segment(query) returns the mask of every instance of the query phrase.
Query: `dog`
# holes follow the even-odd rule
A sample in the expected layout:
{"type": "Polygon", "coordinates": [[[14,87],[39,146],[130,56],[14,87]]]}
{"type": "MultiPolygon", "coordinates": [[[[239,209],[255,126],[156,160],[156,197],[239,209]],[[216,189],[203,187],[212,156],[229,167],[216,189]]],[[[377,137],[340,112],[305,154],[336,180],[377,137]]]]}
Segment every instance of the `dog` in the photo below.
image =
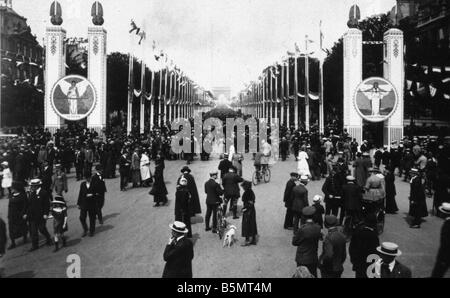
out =
{"type": "Polygon", "coordinates": [[[226,246],[231,247],[232,244],[237,241],[235,237],[236,231],[237,230],[236,226],[232,225],[230,225],[227,230],[224,237],[223,246],[224,247],[226,246]]]}

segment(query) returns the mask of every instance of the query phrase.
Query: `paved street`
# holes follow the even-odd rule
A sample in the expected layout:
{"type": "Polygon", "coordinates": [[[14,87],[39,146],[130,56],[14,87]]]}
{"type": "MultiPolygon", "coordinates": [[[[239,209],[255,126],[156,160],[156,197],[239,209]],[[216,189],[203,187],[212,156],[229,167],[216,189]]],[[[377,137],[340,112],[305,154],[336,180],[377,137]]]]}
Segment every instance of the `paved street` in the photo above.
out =
{"type": "MultiPolygon", "coordinates": [[[[69,192],[66,197],[69,203],[69,218],[68,247],[52,254],[53,247],[47,247],[41,238],[41,249],[29,254],[30,244],[21,245],[6,254],[6,275],[10,277],[66,277],[66,257],[71,254],[78,254],[81,259],[82,277],[161,277],[164,264],[162,257],[164,248],[170,236],[169,225],[174,219],[174,204],[175,182],[184,161],[167,161],[164,175],[169,193],[169,207],[153,208],[153,197],[148,195],[149,189],[142,188],[119,192],[119,178],[107,180],[108,191],[104,211],[105,222],[103,226],[98,227],[95,237],[81,238],[82,230],[78,218],[79,213],[76,205],[79,183],[69,174],[69,192]]],[[[279,162],[272,167],[272,182],[254,187],[259,238],[258,246],[240,247],[244,239],[239,237],[239,242],[231,248],[222,248],[222,244],[217,235],[204,231],[203,218],[206,210],[203,184],[209,177],[208,173],[217,167],[219,161],[215,159],[208,162],[195,161],[190,167],[196,180],[201,198],[203,216],[192,226],[195,242],[193,268],[194,277],[215,278],[235,277],[272,278],[291,277],[295,269],[295,257],[296,247],[291,245],[292,231],[283,230],[285,210],[282,200],[283,191],[290,172],[297,170],[292,155],[289,161],[279,162]]],[[[421,229],[410,229],[405,220],[408,204],[409,185],[397,179],[397,202],[401,211],[396,215],[387,215],[385,231],[381,237],[381,241],[392,241],[398,243],[403,253],[398,260],[411,268],[414,277],[428,277],[431,273],[439,243],[439,236],[442,220],[432,216],[427,217],[421,229]]],[[[324,180],[308,184],[310,201],[314,194],[322,194],[320,190],[324,180]]],[[[250,180],[253,169],[251,158],[248,154],[244,163],[244,177],[250,180]]],[[[0,202],[0,214],[4,219],[7,214],[7,200],[3,198],[0,202]]],[[[349,259],[347,259],[343,277],[354,277],[349,259]]],[[[231,220],[238,228],[238,237],[241,229],[241,220],[231,220]]],[[[48,227],[51,232],[52,221],[48,221],[48,227]]],[[[428,199],[428,210],[432,201],[428,199]]]]}

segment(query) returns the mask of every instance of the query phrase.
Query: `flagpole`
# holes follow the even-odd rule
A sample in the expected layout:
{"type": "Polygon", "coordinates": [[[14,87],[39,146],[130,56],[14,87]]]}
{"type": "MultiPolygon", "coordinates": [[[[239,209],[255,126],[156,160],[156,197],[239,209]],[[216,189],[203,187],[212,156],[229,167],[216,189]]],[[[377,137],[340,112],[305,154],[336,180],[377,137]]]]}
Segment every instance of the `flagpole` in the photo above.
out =
{"type": "Polygon", "coordinates": [[[150,131],[154,125],[154,114],[155,110],[154,106],[155,102],[154,87],[154,82],[155,72],[151,70],[151,88],[150,105],[149,104],[150,112],[150,131]]]}
{"type": "Polygon", "coordinates": [[[133,71],[134,65],[133,60],[134,62],[134,58],[130,50],[129,57],[129,80],[128,84],[129,88],[128,96],[127,111],[127,134],[130,134],[132,130],[132,104],[133,100],[134,84],[134,76],[133,71]]]}
{"type": "Polygon", "coordinates": [[[310,114],[309,93],[309,63],[308,42],[308,35],[305,35],[305,51],[306,49],[305,56],[305,130],[309,132],[310,128],[310,114]]]}
{"type": "Polygon", "coordinates": [[[145,119],[145,72],[146,65],[142,58],[141,63],[141,87],[140,106],[140,133],[142,134],[144,133],[145,119]]]}
{"type": "Polygon", "coordinates": [[[291,123],[290,120],[290,93],[289,95],[290,87],[290,65],[290,59],[288,56],[286,75],[286,91],[287,97],[286,95],[287,100],[287,104],[286,102],[287,107],[286,111],[287,121],[286,121],[288,129],[289,129],[291,123]]]}
{"type": "Polygon", "coordinates": [[[266,118],[265,107],[265,82],[264,71],[263,73],[262,90],[262,118],[266,118]]]}
{"type": "Polygon", "coordinates": [[[281,104],[281,114],[280,119],[281,117],[280,124],[283,125],[284,125],[284,102],[285,102],[284,98],[285,94],[284,90],[285,78],[285,69],[284,65],[285,61],[283,61],[281,67],[281,104]]]}
{"type": "Polygon", "coordinates": [[[170,102],[169,109],[169,116],[168,120],[170,124],[173,120],[173,98],[172,94],[173,84],[173,71],[171,71],[170,73],[170,77],[169,94],[169,104],[170,102]]]}
{"type": "Polygon", "coordinates": [[[294,59],[295,59],[294,78],[294,92],[295,90],[294,99],[294,121],[295,129],[297,129],[299,128],[298,123],[298,63],[297,54],[296,52],[294,59]]]}
{"type": "MultiPolygon", "coordinates": [[[[319,61],[319,89],[320,87],[319,94],[320,98],[319,99],[319,134],[324,134],[324,87],[323,83],[324,61],[324,57],[323,57],[324,53],[320,53],[321,57],[322,57],[319,61]]],[[[320,51],[324,51],[323,48],[323,42],[322,25],[322,21],[320,21],[320,51]]]]}
{"type": "Polygon", "coordinates": [[[163,115],[164,122],[164,126],[167,122],[167,105],[166,101],[167,95],[167,88],[168,72],[168,68],[166,65],[165,75],[164,98],[163,105],[164,103],[164,117],[163,115]]]}

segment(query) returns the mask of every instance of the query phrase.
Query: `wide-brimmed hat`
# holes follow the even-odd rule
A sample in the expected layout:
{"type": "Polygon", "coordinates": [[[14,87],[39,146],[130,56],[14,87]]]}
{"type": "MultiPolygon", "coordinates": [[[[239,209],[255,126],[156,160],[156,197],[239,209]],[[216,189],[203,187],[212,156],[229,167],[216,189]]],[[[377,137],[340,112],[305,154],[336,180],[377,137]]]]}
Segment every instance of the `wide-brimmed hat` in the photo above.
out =
{"type": "Polygon", "coordinates": [[[325,218],[325,226],[328,227],[333,227],[337,225],[338,224],[338,220],[336,216],[334,215],[326,215],[325,218]]]}
{"type": "Polygon", "coordinates": [[[302,209],[302,214],[305,216],[311,216],[315,214],[316,210],[315,208],[311,206],[307,206],[302,209]]]}
{"type": "Polygon", "coordinates": [[[291,172],[290,175],[291,177],[298,178],[299,174],[298,176],[298,173],[294,172],[291,172]]]}
{"type": "Polygon", "coordinates": [[[176,221],[168,226],[174,231],[180,233],[184,233],[182,234],[188,233],[188,229],[187,229],[185,224],[182,222],[176,221]]]}
{"type": "Polygon", "coordinates": [[[181,170],[182,173],[187,172],[189,172],[190,174],[191,170],[188,166],[183,166],[183,168],[181,170]]]}
{"type": "Polygon", "coordinates": [[[38,186],[42,185],[42,181],[39,179],[32,179],[30,182],[30,186],[38,186]]]}
{"type": "Polygon", "coordinates": [[[216,171],[212,171],[214,172],[210,172],[210,176],[212,176],[210,177],[218,175],[218,172],[216,171]]]}
{"type": "Polygon", "coordinates": [[[379,246],[377,247],[377,251],[382,254],[392,256],[399,256],[401,255],[401,251],[398,249],[398,245],[394,243],[390,242],[384,242],[379,246]]]}
{"type": "Polygon", "coordinates": [[[419,170],[417,168],[413,168],[410,170],[410,174],[419,174],[419,170]]]}
{"type": "Polygon", "coordinates": [[[450,214],[450,203],[448,203],[444,202],[445,203],[441,203],[443,204],[437,208],[442,212],[446,214],[450,214]]]}

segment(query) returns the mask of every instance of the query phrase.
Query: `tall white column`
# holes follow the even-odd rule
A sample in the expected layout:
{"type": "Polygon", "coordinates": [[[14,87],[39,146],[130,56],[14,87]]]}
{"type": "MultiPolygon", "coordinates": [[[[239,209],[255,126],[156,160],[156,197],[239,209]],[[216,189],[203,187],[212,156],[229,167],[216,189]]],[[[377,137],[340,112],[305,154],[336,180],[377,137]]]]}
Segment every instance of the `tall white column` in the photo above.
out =
{"type": "Polygon", "coordinates": [[[107,54],[107,50],[106,46],[107,42],[107,31],[101,26],[93,26],[88,28],[88,38],[89,42],[88,59],[88,78],[95,87],[97,96],[97,102],[95,107],[91,114],[88,116],[87,123],[88,128],[94,128],[99,133],[101,133],[102,129],[106,127],[106,98],[107,54]]]}
{"type": "Polygon", "coordinates": [[[362,141],[362,119],[357,112],[353,103],[353,97],[357,87],[362,80],[362,33],[359,29],[351,28],[344,34],[344,114],[344,126],[353,139],[354,137],[360,145],[362,141]]]}
{"type": "Polygon", "coordinates": [[[66,37],[66,31],[60,26],[51,26],[46,28],[46,36],[45,40],[46,44],[45,75],[45,87],[44,120],[45,128],[48,128],[52,134],[56,132],[56,129],[60,128],[63,120],[53,109],[51,101],[51,92],[54,85],[58,80],[65,76],[66,72],[65,65],[65,52],[64,41],[66,37]]]}
{"type": "Polygon", "coordinates": [[[398,105],[393,115],[388,120],[384,122],[384,145],[390,146],[393,141],[400,141],[403,137],[404,115],[404,51],[403,53],[404,42],[403,31],[393,28],[385,32],[384,37],[384,59],[386,62],[384,65],[384,77],[391,82],[397,91],[398,99],[398,105]]]}

